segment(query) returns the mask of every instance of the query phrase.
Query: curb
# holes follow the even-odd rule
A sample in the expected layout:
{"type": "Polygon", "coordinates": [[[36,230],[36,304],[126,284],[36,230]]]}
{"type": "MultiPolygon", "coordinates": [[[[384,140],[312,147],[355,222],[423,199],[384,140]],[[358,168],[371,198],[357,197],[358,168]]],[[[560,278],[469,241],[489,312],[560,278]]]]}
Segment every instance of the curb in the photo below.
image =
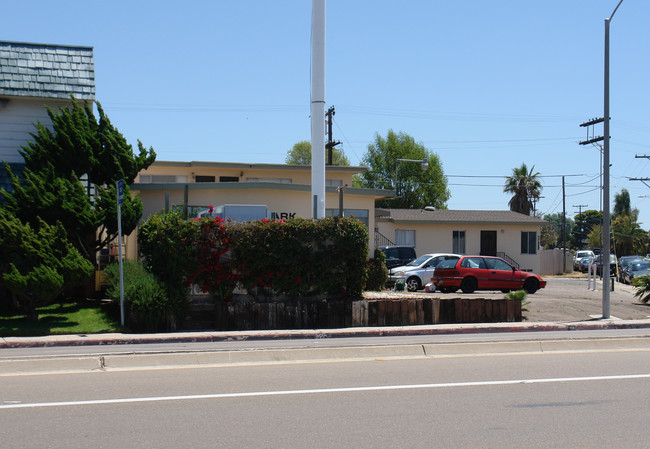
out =
{"type": "Polygon", "coordinates": [[[94,334],[60,335],[37,337],[8,337],[0,338],[0,348],[25,348],[79,346],[96,346],[109,345],[185,343],[237,341],[282,340],[292,340],[395,336],[441,335],[495,333],[565,331],[621,329],[633,329],[650,328],[650,320],[594,320],[592,321],[568,322],[504,323],[433,325],[333,329],[279,330],[223,331],[205,331],[151,334],[94,334]]]}

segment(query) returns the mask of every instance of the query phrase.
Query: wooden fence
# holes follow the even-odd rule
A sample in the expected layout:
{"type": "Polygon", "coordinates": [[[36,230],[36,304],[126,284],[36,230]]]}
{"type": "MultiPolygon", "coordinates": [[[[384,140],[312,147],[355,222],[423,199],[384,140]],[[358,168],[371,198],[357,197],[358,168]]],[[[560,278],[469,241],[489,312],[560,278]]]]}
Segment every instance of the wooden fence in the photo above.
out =
{"type": "Polygon", "coordinates": [[[521,300],[509,299],[454,298],[450,299],[428,298],[416,299],[386,299],[350,301],[301,301],[258,303],[254,302],[218,303],[209,309],[201,311],[203,328],[212,328],[216,330],[261,330],[284,329],[314,329],[356,327],[420,325],[454,323],[511,322],[522,320],[522,311],[521,300]]]}

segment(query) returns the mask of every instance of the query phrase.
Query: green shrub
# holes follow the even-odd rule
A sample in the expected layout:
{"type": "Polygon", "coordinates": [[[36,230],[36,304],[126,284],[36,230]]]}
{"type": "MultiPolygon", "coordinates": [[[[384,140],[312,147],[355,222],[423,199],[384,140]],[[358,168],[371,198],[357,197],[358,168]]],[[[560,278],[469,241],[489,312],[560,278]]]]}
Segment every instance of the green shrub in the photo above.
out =
{"type": "Polygon", "coordinates": [[[138,244],[145,268],[164,284],[167,291],[168,296],[178,303],[184,303],[187,296],[187,276],[196,268],[196,259],[193,254],[193,247],[199,227],[198,221],[192,220],[184,220],[180,213],[171,211],[167,213],[161,212],[150,217],[143,223],[138,232],[138,244]]]}
{"type": "Polygon", "coordinates": [[[385,264],[385,256],[384,252],[376,248],[374,252],[374,258],[368,261],[368,277],[366,281],[366,290],[371,291],[381,291],[383,290],[388,279],[388,270],[385,264]]]}
{"type": "Polygon", "coordinates": [[[635,297],[639,298],[641,302],[646,303],[650,300],[650,276],[646,275],[647,276],[642,276],[637,278],[633,280],[633,286],[636,288],[635,297]]]}
{"type": "Polygon", "coordinates": [[[315,220],[297,218],[288,220],[262,220],[246,223],[240,223],[230,226],[232,246],[230,255],[232,265],[240,279],[240,285],[252,294],[266,296],[283,295],[299,297],[324,294],[338,298],[357,298],[361,296],[366,283],[367,269],[368,236],[366,227],[355,218],[327,218],[315,220]]]}
{"type": "Polygon", "coordinates": [[[519,290],[513,291],[507,293],[504,298],[507,299],[514,299],[522,301],[522,320],[528,319],[523,314],[529,310],[525,307],[530,303],[530,301],[526,301],[527,293],[525,290],[519,290]]]}
{"type": "MultiPolygon", "coordinates": [[[[126,324],[131,330],[140,332],[160,332],[174,330],[181,324],[185,314],[185,305],[179,302],[178,298],[170,297],[167,288],[153,274],[149,273],[141,263],[127,260],[123,262],[124,286],[124,308],[126,324]]],[[[107,292],[108,296],[119,304],[120,297],[119,264],[115,263],[106,267],[105,271],[109,288],[107,292]]]]}

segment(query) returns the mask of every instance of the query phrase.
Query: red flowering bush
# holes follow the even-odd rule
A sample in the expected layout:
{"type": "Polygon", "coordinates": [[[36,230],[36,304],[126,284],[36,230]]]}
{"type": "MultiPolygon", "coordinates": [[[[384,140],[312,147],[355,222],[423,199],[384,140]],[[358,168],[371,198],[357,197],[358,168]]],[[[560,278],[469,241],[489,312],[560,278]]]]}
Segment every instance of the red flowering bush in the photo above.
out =
{"type": "Polygon", "coordinates": [[[229,256],[230,246],[230,238],[227,223],[219,217],[204,217],[198,221],[199,225],[193,244],[193,253],[195,260],[194,269],[189,272],[186,281],[188,285],[196,284],[203,290],[209,292],[219,298],[227,301],[231,298],[239,276],[233,271],[229,256]]]}

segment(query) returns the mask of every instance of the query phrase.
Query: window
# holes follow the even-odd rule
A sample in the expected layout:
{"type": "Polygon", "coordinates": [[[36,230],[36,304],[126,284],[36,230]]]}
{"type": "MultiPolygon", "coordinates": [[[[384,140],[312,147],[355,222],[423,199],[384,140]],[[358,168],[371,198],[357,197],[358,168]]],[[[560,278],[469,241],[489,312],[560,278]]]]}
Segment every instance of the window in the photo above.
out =
{"type": "Polygon", "coordinates": [[[342,180],[338,180],[326,179],[326,187],[339,187],[343,186],[343,184],[342,180]]]}
{"type": "Polygon", "coordinates": [[[188,183],[188,176],[184,175],[152,175],[140,174],[140,182],[143,183],[188,183]]]}
{"type": "Polygon", "coordinates": [[[202,182],[215,182],[215,176],[200,175],[196,175],[195,178],[195,182],[199,183],[202,182]]]}
{"type": "Polygon", "coordinates": [[[487,266],[490,270],[508,271],[512,271],[512,267],[509,265],[504,261],[500,259],[497,259],[487,258],[485,259],[484,259],[487,266]]]}
{"type": "Polygon", "coordinates": [[[465,231],[452,231],[452,252],[458,254],[465,254],[465,231]]]}
{"type": "Polygon", "coordinates": [[[536,254],[537,246],[537,232],[529,232],[523,231],[525,232],[521,232],[521,254],[536,254]]]}
{"type": "MultiPolygon", "coordinates": [[[[367,227],[369,223],[369,214],[368,210],[344,209],[343,214],[344,217],[353,217],[360,221],[367,227]]],[[[334,217],[339,215],[339,209],[326,209],[325,217],[334,217]]]]}
{"type": "Polygon", "coordinates": [[[415,240],[415,230],[395,230],[395,238],[396,236],[395,243],[396,245],[405,246],[409,246],[416,247],[415,240]]]}
{"type": "Polygon", "coordinates": [[[260,178],[248,177],[245,182],[254,182],[275,183],[282,183],[289,184],[293,183],[291,178],[260,178]]]}
{"type": "Polygon", "coordinates": [[[239,178],[235,176],[220,176],[219,178],[219,182],[239,182],[239,178]]]}

